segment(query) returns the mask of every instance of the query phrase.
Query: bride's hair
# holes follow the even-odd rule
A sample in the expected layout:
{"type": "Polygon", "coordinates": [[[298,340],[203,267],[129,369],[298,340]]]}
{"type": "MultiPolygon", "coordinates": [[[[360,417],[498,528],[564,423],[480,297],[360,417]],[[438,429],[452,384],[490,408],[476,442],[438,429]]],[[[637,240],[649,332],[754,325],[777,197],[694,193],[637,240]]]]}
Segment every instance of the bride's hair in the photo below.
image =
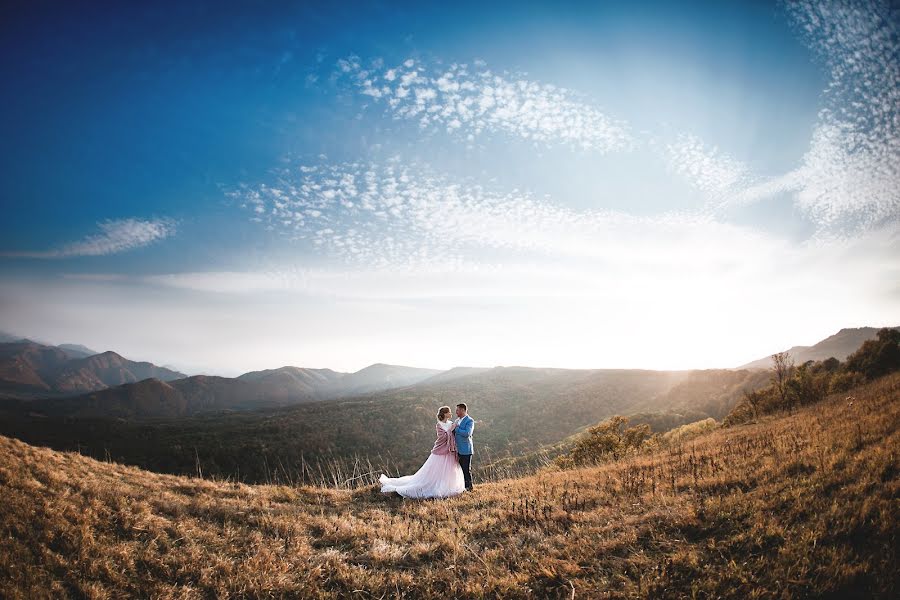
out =
{"type": "Polygon", "coordinates": [[[439,408],[437,415],[438,422],[439,421],[443,421],[445,415],[450,413],[450,407],[448,406],[443,406],[439,408]]]}

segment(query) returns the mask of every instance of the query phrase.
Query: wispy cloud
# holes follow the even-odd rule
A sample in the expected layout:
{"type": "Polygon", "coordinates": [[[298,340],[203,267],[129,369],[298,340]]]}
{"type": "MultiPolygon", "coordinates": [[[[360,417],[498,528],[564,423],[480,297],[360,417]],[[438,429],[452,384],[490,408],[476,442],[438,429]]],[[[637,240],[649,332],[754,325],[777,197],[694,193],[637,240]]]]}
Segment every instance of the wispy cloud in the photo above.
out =
{"type": "Polygon", "coordinates": [[[796,204],[818,227],[820,236],[844,236],[900,220],[900,25],[895,8],[885,1],[818,1],[787,2],[786,8],[808,44],[823,60],[831,78],[823,94],[824,102],[807,151],[798,167],[793,171],[750,185],[734,194],[727,202],[738,204],[752,202],[782,191],[794,191],[796,204]]]}
{"type": "Polygon", "coordinates": [[[385,105],[394,118],[415,121],[423,129],[433,128],[441,129],[470,141],[481,135],[502,133],[544,145],[563,145],[602,153],[628,149],[634,141],[626,123],[610,116],[568,89],[534,81],[516,74],[492,72],[481,60],[471,65],[455,63],[446,68],[409,59],[396,66],[386,68],[380,58],[364,68],[358,57],[338,60],[339,73],[350,78],[359,93],[385,105]]]}
{"type": "Polygon", "coordinates": [[[745,164],[715,147],[710,147],[695,135],[683,133],[675,141],[662,146],[670,169],[713,200],[722,200],[729,195],[746,188],[753,178],[750,170],[745,164]]]}
{"type": "Polygon", "coordinates": [[[817,241],[895,224],[900,213],[900,56],[896,21],[884,3],[798,2],[787,7],[813,49],[823,57],[832,75],[809,149],[794,168],[775,176],[762,176],[732,154],[687,132],[668,140],[650,131],[634,136],[625,121],[614,119],[570,90],[532,81],[523,76],[492,72],[484,63],[443,65],[410,59],[389,67],[379,58],[364,64],[357,56],[337,61],[337,70],[359,93],[381,103],[394,118],[412,120],[424,129],[438,129],[469,140],[486,133],[503,133],[548,146],[569,146],[603,153],[645,146],[661,153],[671,173],[688,182],[706,198],[706,205],[692,213],[663,213],[644,218],[613,210],[576,210],[521,190],[498,190],[471,180],[452,180],[420,164],[351,162],[336,164],[306,164],[279,170],[267,184],[244,185],[233,194],[269,229],[306,242],[316,252],[350,264],[375,268],[462,265],[555,257],[596,260],[615,255],[617,233],[639,231],[673,239],[698,228],[706,232],[727,230],[728,209],[785,194],[817,228],[817,241]]]}
{"type": "Polygon", "coordinates": [[[546,257],[599,258],[616,256],[620,250],[613,245],[616,233],[654,226],[660,234],[666,227],[674,230],[709,221],[706,216],[674,213],[642,217],[611,210],[576,210],[520,190],[502,191],[470,181],[457,182],[420,165],[407,165],[394,161],[386,164],[354,163],[289,167],[278,171],[274,182],[255,186],[244,185],[232,193],[251,214],[252,220],[264,223],[271,230],[307,243],[312,249],[347,263],[375,267],[415,267],[424,264],[443,266],[508,260],[512,257],[546,257]]]}
{"type": "Polygon", "coordinates": [[[143,220],[130,218],[119,220],[108,220],[97,223],[101,233],[88,236],[81,240],[64,245],[59,248],[43,251],[31,251],[3,252],[0,256],[28,258],[62,258],[82,256],[99,256],[119,253],[145,246],[174,235],[176,229],[174,222],[168,219],[143,220]]]}
{"type": "Polygon", "coordinates": [[[571,90],[541,83],[514,74],[493,72],[483,63],[442,65],[410,59],[389,68],[379,58],[366,65],[356,56],[338,61],[339,75],[349,78],[358,92],[385,106],[392,118],[415,121],[426,130],[445,130],[448,134],[472,140],[486,133],[503,133],[548,146],[568,146],[602,153],[648,146],[660,150],[672,173],[687,181],[705,197],[712,214],[723,216],[730,207],[751,204],[786,192],[799,210],[817,229],[817,237],[842,237],[900,220],[900,24],[890,3],[882,0],[863,1],[828,0],[786,3],[786,11],[811,49],[821,58],[829,73],[829,84],[823,92],[823,104],[806,153],[799,158],[795,168],[776,175],[756,173],[740,159],[686,131],[672,142],[653,132],[631,133],[627,121],[609,116],[594,103],[571,90]]]}

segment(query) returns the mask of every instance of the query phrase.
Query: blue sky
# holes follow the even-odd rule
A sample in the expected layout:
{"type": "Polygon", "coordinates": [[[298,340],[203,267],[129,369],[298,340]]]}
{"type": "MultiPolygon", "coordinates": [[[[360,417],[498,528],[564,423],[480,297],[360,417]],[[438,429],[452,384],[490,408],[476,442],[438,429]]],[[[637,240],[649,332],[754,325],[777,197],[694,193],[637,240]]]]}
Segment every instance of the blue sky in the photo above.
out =
{"type": "Polygon", "coordinates": [[[198,371],[228,374],[288,364],[353,370],[377,361],[432,366],[520,364],[539,366],[680,368],[732,366],[796,343],[812,343],[844,326],[897,324],[899,168],[897,15],[886,3],[839,2],[782,4],[765,2],[399,5],[394,3],[319,8],[280,2],[155,3],[145,7],[112,5],[87,9],[39,1],[2,9],[0,192],[5,212],[0,228],[0,328],[60,343],[70,341],[198,371]]]}

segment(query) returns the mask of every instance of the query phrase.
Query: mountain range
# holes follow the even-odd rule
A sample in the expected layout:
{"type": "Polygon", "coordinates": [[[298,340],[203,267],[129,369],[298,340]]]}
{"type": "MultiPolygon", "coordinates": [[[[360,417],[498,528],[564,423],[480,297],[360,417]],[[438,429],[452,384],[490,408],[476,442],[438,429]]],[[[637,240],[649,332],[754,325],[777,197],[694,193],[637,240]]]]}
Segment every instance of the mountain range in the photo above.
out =
{"type": "Polygon", "coordinates": [[[274,408],[380,391],[412,384],[427,378],[435,372],[431,370],[376,364],[355,373],[345,374],[326,369],[306,369],[290,367],[246,373],[237,378],[198,375],[165,381],[153,377],[76,396],[30,400],[26,404],[28,411],[47,415],[86,418],[109,418],[130,419],[183,417],[208,412],[274,408]]]}
{"type": "Polygon", "coordinates": [[[177,417],[212,410],[239,410],[267,408],[368,393],[408,386],[442,373],[437,370],[382,364],[375,364],[354,373],[342,373],[327,369],[310,369],[291,366],[246,373],[236,378],[202,375],[191,376],[147,362],[131,361],[112,351],[90,354],[90,349],[79,345],[47,346],[25,339],[0,344],[0,398],[9,401],[27,401],[29,410],[63,416],[127,418],[177,417]]]}
{"type": "MultiPolygon", "coordinates": [[[[552,398],[563,392],[577,395],[587,373],[601,373],[605,370],[542,369],[519,367],[478,368],[458,367],[444,371],[377,363],[354,373],[290,366],[249,372],[234,378],[206,375],[191,376],[147,362],[133,362],[112,351],[92,354],[90,349],[76,344],[49,346],[22,339],[0,344],[0,400],[27,402],[27,411],[62,417],[139,419],[146,418],[176,418],[208,412],[277,408],[324,400],[357,397],[418,386],[411,393],[429,395],[441,386],[453,390],[445,395],[457,399],[478,396],[485,385],[495,390],[504,377],[511,377],[524,395],[541,388],[552,398]]],[[[735,384],[719,371],[683,371],[680,376],[689,378],[689,399],[677,397],[677,376],[667,388],[653,393],[672,392],[672,409],[683,408],[718,417],[735,397],[733,386],[744,389],[746,376],[737,374],[735,384]],[[701,398],[696,395],[699,388],[705,388],[701,398]]],[[[865,340],[875,338],[876,328],[844,329],[813,346],[797,346],[788,350],[798,364],[807,360],[819,360],[833,356],[843,360],[865,340]]],[[[769,369],[770,357],[746,364],[737,371],[769,369]]],[[[515,397],[516,388],[505,391],[515,397]]],[[[2,333],[2,340],[14,337],[2,333]]]]}

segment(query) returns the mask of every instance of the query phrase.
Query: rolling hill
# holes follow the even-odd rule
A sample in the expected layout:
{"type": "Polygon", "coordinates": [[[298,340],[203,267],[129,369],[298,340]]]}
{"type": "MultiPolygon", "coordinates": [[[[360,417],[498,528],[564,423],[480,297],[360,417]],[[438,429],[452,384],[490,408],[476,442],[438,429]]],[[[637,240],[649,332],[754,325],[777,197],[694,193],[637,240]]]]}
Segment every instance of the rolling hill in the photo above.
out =
{"type": "Polygon", "coordinates": [[[485,483],[477,480],[475,492],[443,501],[410,501],[378,493],[374,486],[345,490],[306,486],[255,486],[160,474],[33,446],[0,436],[0,492],[4,500],[0,521],[0,596],[13,600],[40,597],[371,597],[435,598],[682,598],[686,597],[895,598],[899,592],[900,470],[896,449],[900,447],[900,373],[845,393],[787,415],[766,417],[756,424],[717,429],[687,442],[641,452],[601,467],[545,471],[536,476],[485,483]]]}

